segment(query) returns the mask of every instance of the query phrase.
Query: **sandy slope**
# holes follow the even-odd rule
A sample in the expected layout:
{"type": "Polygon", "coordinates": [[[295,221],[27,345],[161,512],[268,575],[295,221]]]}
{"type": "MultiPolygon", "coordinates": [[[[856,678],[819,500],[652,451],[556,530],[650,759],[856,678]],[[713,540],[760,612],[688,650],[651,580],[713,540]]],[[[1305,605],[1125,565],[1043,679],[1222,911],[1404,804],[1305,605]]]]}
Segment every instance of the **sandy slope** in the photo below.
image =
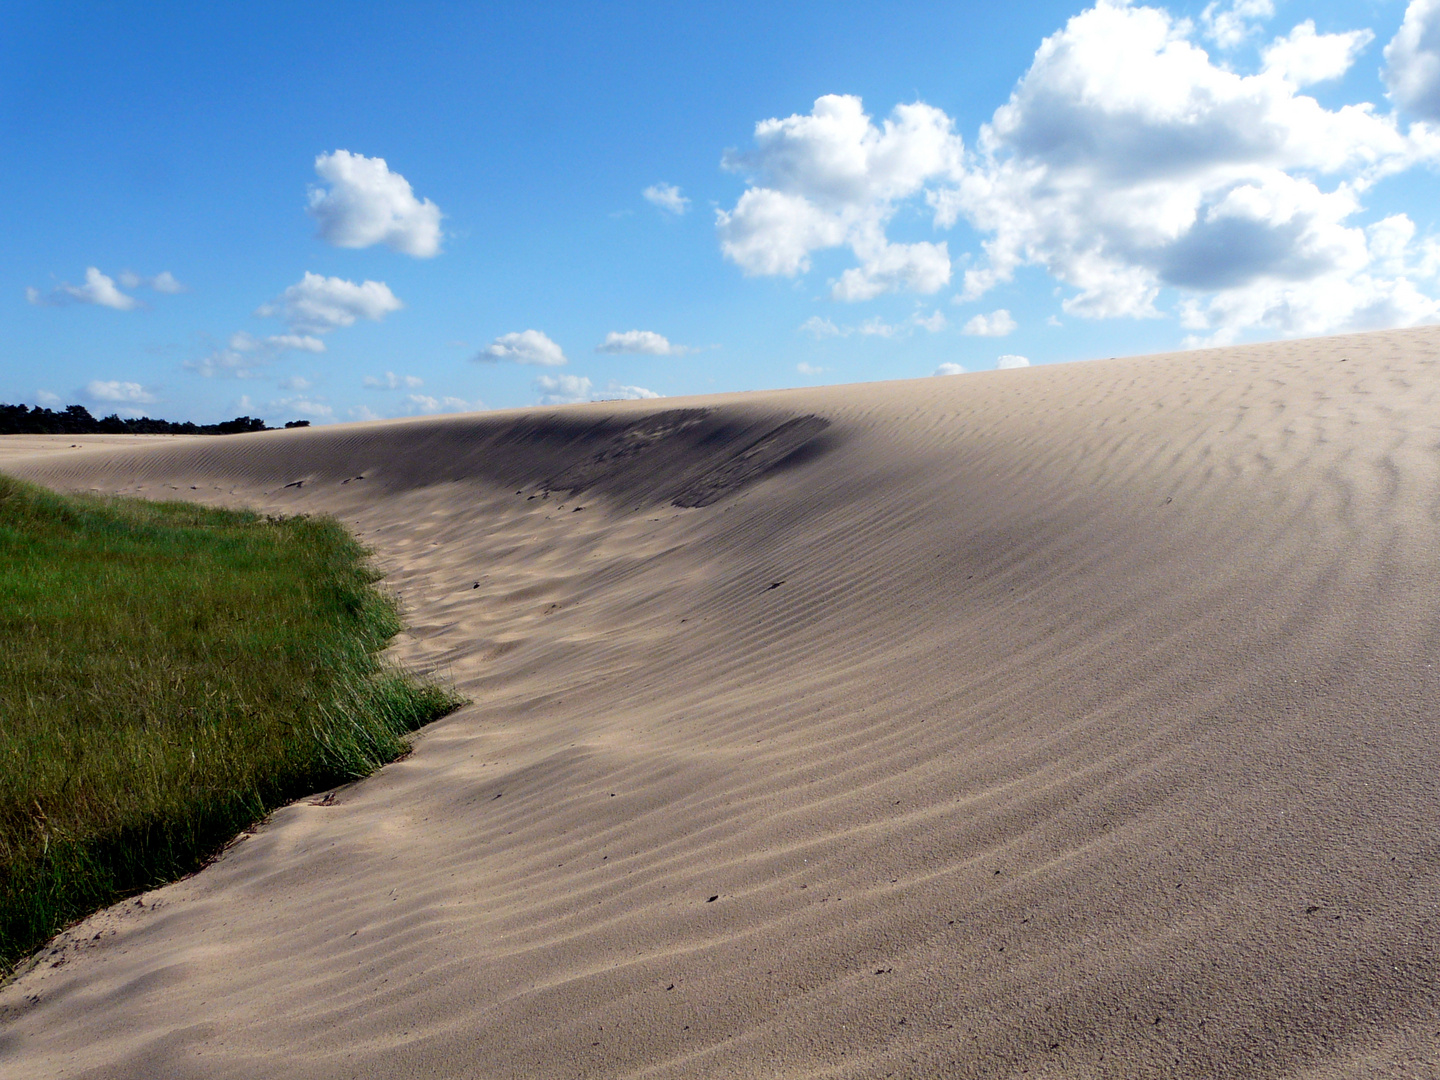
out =
{"type": "Polygon", "coordinates": [[[33,457],[8,467],[46,483],[338,513],[374,546],[413,622],[402,655],[450,674],[475,703],[427,731],[413,755],[336,798],[290,806],[203,874],[87,921],[0,996],[0,1069],[7,1077],[1410,1076],[1440,1074],[1440,329],[1431,329],[843,388],[388,423],[33,457]]]}

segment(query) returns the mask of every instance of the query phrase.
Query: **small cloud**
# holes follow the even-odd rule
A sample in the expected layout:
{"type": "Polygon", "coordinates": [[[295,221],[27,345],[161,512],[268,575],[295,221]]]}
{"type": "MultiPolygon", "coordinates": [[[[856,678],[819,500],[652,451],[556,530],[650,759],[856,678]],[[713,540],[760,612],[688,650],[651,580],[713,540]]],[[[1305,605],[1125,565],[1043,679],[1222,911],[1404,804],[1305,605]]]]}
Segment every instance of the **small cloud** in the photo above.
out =
{"type": "Polygon", "coordinates": [[[101,273],[95,266],[86,269],[85,284],[77,286],[63,281],[49,292],[44,294],[32,287],[26,287],[27,302],[36,306],[63,306],[74,303],[89,304],[106,307],[116,310],[132,310],[140,306],[140,302],[133,297],[120,291],[113,278],[101,273]]]}
{"type": "Polygon", "coordinates": [[[966,373],[966,369],[960,364],[951,362],[947,362],[939,365],[932,375],[939,376],[956,375],[966,373]]]}
{"type": "Polygon", "coordinates": [[[802,361],[796,365],[796,369],[800,374],[813,376],[823,374],[826,369],[820,366],[816,366],[802,361]]]}
{"type": "Polygon", "coordinates": [[[377,413],[367,406],[362,405],[349,408],[346,413],[353,419],[359,421],[373,421],[382,419],[381,415],[377,413]]]}
{"type": "Polygon", "coordinates": [[[1046,324],[1052,327],[1062,327],[1063,325],[1062,321],[1056,315],[1052,314],[1046,318],[1046,324]]]}
{"type": "Polygon", "coordinates": [[[315,380],[298,375],[279,380],[277,384],[281,389],[302,392],[311,388],[315,385],[315,380]]]}
{"type": "Polygon", "coordinates": [[[270,417],[298,416],[319,419],[328,419],[333,417],[334,409],[322,399],[311,398],[303,396],[294,396],[273,400],[268,404],[266,414],[270,417]]]}
{"type": "Polygon", "coordinates": [[[352,326],[359,318],[378,322],[387,314],[399,310],[404,306],[385,283],[368,280],[359,284],[343,279],[306,272],[301,281],[289,287],[275,300],[258,308],[254,314],[261,317],[275,317],[285,322],[296,335],[325,334],[338,328],[352,326]]]}
{"type": "Polygon", "coordinates": [[[893,325],[885,323],[881,316],[875,316],[855,327],[855,332],[865,336],[876,336],[888,338],[894,336],[899,328],[893,325]]]}
{"type": "Polygon", "coordinates": [[[320,238],[339,248],[362,248],[382,243],[398,252],[425,259],[439,253],[442,235],[440,229],[441,211],[430,199],[417,200],[409,183],[402,175],[390,171],[385,160],[339,150],[315,158],[315,172],[331,187],[311,187],[307,212],[318,222],[320,238]]]}
{"type": "Polygon", "coordinates": [[[999,357],[996,365],[997,369],[1003,370],[1027,367],[1030,366],[1030,362],[1026,357],[1012,354],[1006,354],[999,357]]]}
{"type": "Polygon", "coordinates": [[[962,333],[970,336],[999,337],[1007,336],[1017,328],[1017,324],[1007,309],[998,309],[987,315],[979,313],[967,321],[962,329],[962,333]]]}
{"type": "Polygon", "coordinates": [[[593,384],[589,378],[570,374],[562,374],[557,376],[540,375],[534,381],[534,387],[540,394],[539,403],[546,405],[571,404],[589,399],[593,384]]]}
{"type": "Polygon", "coordinates": [[[62,398],[58,395],[52,392],[45,390],[39,390],[35,396],[39,405],[51,408],[57,407],[62,404],[62,398]]]}
{"type": "Polygon", "coordinates": [[[687,212],[691,200],[684,196],[678,186],[665,183],[659,183],[645,188],[642,193],[643,197],[653,205],[665,212],[678,216],[687,212]]]}
{"type": "Polygon", "coordinates": [[[802,332],[809,333],[818,340],[831,337],[841,336],[844,332],[834,323],[830,320],[817,315],[809,318],[798,328],[802,332]]]}
{"type": "Polygon", "coordinates": [[[651,331],[632,330],[624,332],[610,332],[595,351],[604,354],[638,354],[662,356],[682,356],[693,350],[685,346],[673,344],[661,334],[651,331]]]}
{"type": "Polygon", "coordinates": [[[157,399],[139,383],[114,380],[93,380],[86,385],[86,394],[91,400],[106,402],[121,402],[129,404],[145,404],[154,403],[157,399]]]}
{"type": "Polygon", "coordinates": [[[471,402],[461,398],[450,396],[437,397],[429,395],[409,394],[406,399],[411,413],[424,415],[445,414],[480,411],[485,408],[483,402],[478,400],[471,402]]]}
{"type": "Polygon", "coordinates": [[[314,336],[293,334],[271,335],[257,339],[243,330],[232,335],[229,342],[229,347],[237,352],[254,353],[276,353],[289,350],[297,350],[321,354],[327,350],[322,340],[314,336]]]}
{"type": "Polygon", "coordinates": [[[611,379],[603,390],[593,393],[590,399],[595,401],[614,400],[638,400],[655,399],[663,396],[658,393],[643,387],[621,384],[611,379]]]}
{"type": "Polygon", "coordinates": [[[383,376],[365,376],[362,381],[363,385],[367,388],[375,389],[394,390],[403,388],[410,389],[417,389],[423,385],[423,380],[418,377],[406,375],[402,376],[387,371],[383,376]]]}
{"type": "Polygon", "coordinates": [[[168,271],[163,271],[159,274],[151,277],[142,276],[130,270],[125,270],[117,275],[120,285],[127,288],[147,287],[164,294],[177,294],[187,291],[187,287],[181,283],[168,271]]]}
{"type": "Polygon", "coordinates": [[[1212,40],[1223,49],[1237,48],[1248,37],[1259,29],[1258,23],[1274,16],[1274,0],[1232,0],[1228,3],[1213,0],[1202,10],[1201,23],[1206,37],[1212,40]]]}
{"type": "Polygon", "coordinates": [[[568,362],[560,346],[541,331],[529,329],[524,331],[502,335],[481,350],[474,358],[477,362],[493,362],[508,360],[518,363],[540,366],[563,366],[568,362]]]}
{"type": "Polygon", "coordinates": [[[322,353],[327,350],[322,340],[314,336],[299,334],[279,334],[257,338],[243,331],[231,335],[227,348],[214,350],[205,357],[184,361],[182,366],[207,377],[228,376],[239,378],[254,377],[279,354],[288,351],[322,353]]]}
{"type": "Polygon", "coordinates": [[[914,324],[932,333],[938,333],[946,328],[948,321],[943,312],[937,309],[928,318],[917,313],[912,318],[914,324]]]}

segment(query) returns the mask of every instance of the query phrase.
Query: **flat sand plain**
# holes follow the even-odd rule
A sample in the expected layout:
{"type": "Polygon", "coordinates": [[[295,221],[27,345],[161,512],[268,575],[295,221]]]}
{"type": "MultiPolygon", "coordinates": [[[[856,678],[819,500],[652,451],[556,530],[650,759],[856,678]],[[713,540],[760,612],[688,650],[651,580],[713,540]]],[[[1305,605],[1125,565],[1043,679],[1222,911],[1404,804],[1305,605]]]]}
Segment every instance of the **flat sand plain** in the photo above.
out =
{"type": "Polygon", "coordinates": [[[411,622],[395,655],[452,680],[474,703],[424,731],[410,756],[357,785],[284,808],[200,875],[105,911],[68,932],[0,994],[0,1070],[7,1078],[428,1077],[1366,1077],[1440,1075],[1440,328],[1428,328],[890,383],[436,418],[35,454],[5,467],[53,486],[337,514],[372,546],[411,622]]]}

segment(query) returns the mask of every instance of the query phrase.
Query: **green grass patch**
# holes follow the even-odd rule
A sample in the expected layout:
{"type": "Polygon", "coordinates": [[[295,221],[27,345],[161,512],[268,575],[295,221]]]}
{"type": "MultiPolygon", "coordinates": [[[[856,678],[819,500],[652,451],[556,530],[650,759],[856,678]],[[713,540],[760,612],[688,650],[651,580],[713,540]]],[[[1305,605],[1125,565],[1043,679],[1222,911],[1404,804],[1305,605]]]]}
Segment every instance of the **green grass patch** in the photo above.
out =
{"type": "Polygon", "coordinates": [[[333,518],[275,518],[179,503],[63,496],[0,475],[0,974],[69,923],[117,900],[194,872],[239,832],[288,800],[363,776],[406,751],[405,734],[462,704],[453,694],[380,663],[379,653],[402,625],[394,602],[376,590],[366,551],[333,518]]]}

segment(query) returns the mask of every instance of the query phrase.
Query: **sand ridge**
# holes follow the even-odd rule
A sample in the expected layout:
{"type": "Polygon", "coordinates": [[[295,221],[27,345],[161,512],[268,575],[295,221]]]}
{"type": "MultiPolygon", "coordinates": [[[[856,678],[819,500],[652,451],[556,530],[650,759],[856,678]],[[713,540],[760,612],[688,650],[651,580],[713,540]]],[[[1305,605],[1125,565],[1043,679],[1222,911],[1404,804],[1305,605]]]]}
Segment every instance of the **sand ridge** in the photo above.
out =
{"type": "Polygon", "coordinates": [[[335,797],[288,806],[203,873],[81,923],[0,996],[0,1068],[13,1077],[444,1076],[1413,1076],[1440,1071],[1436,701],[1440,701],[1440,330],[1431,328],[905,382],[356,425],[30,457],[6,468],[53,485],[338,514],[372,545],[411,621],[397,655],[450,677],[475,703],[424,732],[411,756],[335,797]],[[704,506],[676,505],[700,478],[739,477],[704,506]]]}

